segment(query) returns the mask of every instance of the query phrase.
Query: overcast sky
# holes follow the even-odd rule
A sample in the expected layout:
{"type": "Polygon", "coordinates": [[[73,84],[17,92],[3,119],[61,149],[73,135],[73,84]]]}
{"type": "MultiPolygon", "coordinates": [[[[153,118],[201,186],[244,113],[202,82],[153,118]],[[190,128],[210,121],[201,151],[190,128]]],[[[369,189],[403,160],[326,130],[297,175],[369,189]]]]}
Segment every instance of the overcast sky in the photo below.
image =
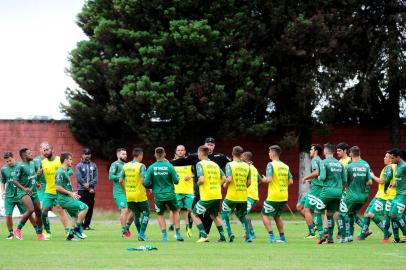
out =
{"type": "Polygon", "coordinates": [[[69,66],[68,59],[69,52],[74,48],[77,42],[87,38],[75,23],[76,15],[80,12],[85,0],[0,0],[0,94],[0,119],[13,119],[18,117],[29,118],[36,115],[49,116],[55,119],[63,118],[59,108],[59,104],[66,101],[64,92],[67,87],[76,87],[71,78],[65,73],[65,69],[69,66]]]}

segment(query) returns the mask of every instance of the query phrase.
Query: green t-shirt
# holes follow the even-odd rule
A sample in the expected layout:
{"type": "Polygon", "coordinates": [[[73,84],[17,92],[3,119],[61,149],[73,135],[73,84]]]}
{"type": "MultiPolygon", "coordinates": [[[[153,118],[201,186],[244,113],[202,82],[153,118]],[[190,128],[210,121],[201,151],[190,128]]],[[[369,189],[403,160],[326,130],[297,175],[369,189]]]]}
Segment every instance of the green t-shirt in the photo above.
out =
{"type": "Polygon", "coordinates": [[[369,195],[369,189],[367,189],[366,183],[372,179],[370,166],[367,162],[363,160],[357,161],[352,161],[348,166],[346,170],[347,184],[347,195],[350,196],[352,195],[357,196],[369,195]]]}
{"type": "MultiPolygon", "coordinates": [[[[62,187],[66,190],[72,192],[73,192],[73,190],[70,179],[69,171],[65,169],[62,167],[60,167],[57,171],[55,177],[55,184],[58,186],[62,187]]],[[[61,198],[70,197],[69,195],[58,192],[57,191],[58,198],[61,198]]]]}
{"type": "MultiPolygon", "coordinates": [[[[319,156],[315,156],[317,157],[312,158],[310,166],[310,169],[311,173],[317,170],[318,171],[320,176],[320,164],[322,160],[321,159],[319,156]]],[[[321,186],[323,185],[321,181],[320,181],[318,177],[314,177],[316,178],[311,179],[311,185],[316,186],[321,186]]]]}
{"type": "MultiPolygon", "coordinates": [[[[41,155],[36,157],[33,160],[36,172],[37,171],[42,167],[42,160],[46,158],[41,155]]],[[[45,182],[46,184],[44,173],[42,173],[38,178],[37,176],[37,181],[41,184],[41,188],[45,188],[45,182]]]]}
{"type": "Polygon", "coordinates": [[[7,163],[5,166],[1,168],[1,182],[6,185],[5,192],[5,197],[10,198],[12,198],[16,196],[17,190],[18,189],[12,182],[13,179],[16,179],[15,173],[16,165],[10,166],[7,163]]]}
{"type": "Polygon", "coordinates": [[[400,195],[404,196],[403,193],[406,192],[406,162],[402,161],[397,165],[396,174],[396,196],[400,196],[400,195]]]}
{"type": "Polygon", "coordinates": [[[17,180],[21,185],[32,190],[34,194],[37,190],[35,185],[37,177],[35,168],[34,163],[33,161],[27,162],[26,162],[21,161],[16,164],[15,173],[15,178],[17,178],[12,180],[17,180]]]}
{"type": "Polygon", "coordinates": [[[333,157],[328,157],[320,162],[320,172],[319,179],[323,185],[324,188],[329,189],[338,189],[342,190],[343,187],[343,183],[346,183],[346,175],[345,170],[342,164],[337,160],[333,157]]]}
{"type": "Polygon", "coordinates": [[[166,161],[157,161],[150,166],[147,170],[145,175],[144,184],[146,188],[152,188],[154,195],[155,200],[162,201],[172,200],[176,198],[175,192],[174,185],[179,183],[179,179],[177,174],[172,164],[166,161]]]}
{"type": "Polygon", "coordinates": [[[117,160],[111,164],[109,171],[109,180],[112,181],[113,181],[113,195],[122,194],[124,194],[124,192],[119,182],[119,178],[120,179],[122,175],[123,167],[125,163],[120,160],[117,160]]]}

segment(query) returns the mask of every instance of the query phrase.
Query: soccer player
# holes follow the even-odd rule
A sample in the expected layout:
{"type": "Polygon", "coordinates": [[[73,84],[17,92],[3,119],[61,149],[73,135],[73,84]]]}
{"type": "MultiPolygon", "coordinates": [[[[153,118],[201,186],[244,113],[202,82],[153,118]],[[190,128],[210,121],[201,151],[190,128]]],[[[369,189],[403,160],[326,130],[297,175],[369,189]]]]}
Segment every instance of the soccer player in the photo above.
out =
{"type": "MultiPolygon", "coordinates": [[[[249,226],[251,238],[256,238],[256,235],[252,225],[251,219],[248,216],[254,205],[259,199],[258,190],[258,186],[262,181],[263,179],[259,173],[257,169],[253,164],[252,160],[253,156],[252,152],[246,151],[248,152],[244,152],[241,156],[241,159],[248,164],[249,164],[250,168],[251,183],[247,191],[248,198],[247,199],[247,219],[249,226]]],[[[244,235],[245,239],[246,235],[244,235]]]]}
{"type": "Polygon", "coordinates": [[[375,176],[371,173],[372,177],[378,184],[378,190],[374,198],[370,203],[365,212],[362,229],[360,234],[356,240],[365,240],[371,233],[368,231],[371,218],[377,226],[382,230],[381,223],[381,216],[384,215],[383,225],[384,225],[383,231],[384,235],[383,243],[388,243],[391,234],[389,231],[390,223],[390,219],[388,213],[390,209],[390,203],[396,195],[396,187],[394,186],[395,180],[396,165],[392,164],[392,160],[388,150],[384,157],[384,162],[385,166],[382,170],[379,178],[375,176]],[[388,204],[388,207],[385,206],[388,204]]]}
{"type": "Polygon", "coordinates": [[[309,192],[305,196],[305,200],[303,210],[303,214],[307,223],[309,232],[308,236],[305,238],[310,239],[315,238],[315,229],[314,231],[315,226],[312,215],[312,211],[314,211],[317,203],[321,203],[317,199],[320,195],[322,188],[322,182],[318,178],[320,171],[320,166],[321,160],[320,156],[322,152],[322,146],[319,144],[312,144],[310,150],[310,157],[312,158],[310,168],[311,173],[303,178],[303,183],[310,182],[311,188],[309,192]]]}
{"type": "Polygon", "coordinates": [[[334,218],[333,217],[334,213],[338,211],[340,206],[340,200],[342,196],[343,185],[346,181],[346,174],[343,165],[337,160],[333,156],[335,149],[333,144],[328,143],[324,145],[324,151],[325,159],[320,162],[320,172],[319,179],[323,186],[319,196],[317,200],[315,212],[315,220],[319,234],[319,239],[317,240],[317,244],[321,244],[326,241],[329,243],[333,243],[334,218]],[[327,228],[323,228],[322,212],[327,209],[327,228]]]}
{"type": "MultiPolygon", "coordinates": [[[[192,166],[188,165],[186,166],[176,166],[175,169],[176,172],[179,177],[179,183],[175,185],[175,190],[177,202],[180,211],[184,212],[183,213],[186,229],[187,236],[191,239],[192,233],[191,229],[192,223],[189,219],[190,216],[194,198],[194,188],[192,166]]],[[[178,145],[176,149],[176,159],[185,158],[186,154],[186,148],[182,145],[178,145]]]]}
{"type": "MultiPolygon", "coordinates": [[[[45,191],[42,197],[42,209],[41,218],[44,225],[45,231],[44,236],[50,239],[51,235],[50,223],[48,217],[48,212],[52,210],[56,211],[59,215],[59,216],[67,234],[69,231],[69,227],[67,213],[56,204],[57,196],[57,192],[55,188],[56,174],[57,171],[61,166],[60,156],[53,156],[53,147],[49,144],[42,146],[44,158],[41,162],[41,166],[42,174],[45,179],[45,191]]],[[[73,173],[72,168],[69,168],[69,174],[72,175],[73,173]]]]}
{"type": "Polygon", "coordinates": [[[277,145],[273,145],[269,147],[269,157],[271,162],[267,163],[265,183],[268,183],[268,195],[266,201],[264,201],[263,207],[261,212],[264,225],[269,235],[269,243],[278,242],[287,242],[285,238],[283,220],[282,222],[281,214],[288,200],[288,186],[293,185],[293,178],[288,166],[280,160],[281,148],[277,145]],[[272,225],[269,217],[273,217],[275,221],[280,237],[277,241],[275,238],[272,229],[272,225]]]}
{"type": "Polygon", "coordinates": [[[124,184],[125,190],[126,199],[128,206],[128,208],[132,211],[136,221],[135,223],[137,228],[139,241],[146,241],[147,239],[145,232],[149,221],[150,211],[146,190],[144,186],[144,180],[146,169],[145,165],[141,163],[143,158],[143,150],[140,148],[134,148],[132,152],[133,157],[133,161],[126,163],[123,167],[121,178],[124,184]]]}
{"type": "Polygon", "coordinates": [[[232,231],[229,219],[230,215],[235,211],[237,217],[244,226],[246,236],[245,239],[246,242],[252,242],[249,226],[246,218],[247,212],[247,187],[251,185],[250,170],[250,166],[241,160],[241,156],[244,151],[241,146],[234,146],[232,152],[233,161],[226,164],[226,180],[222,187],[227,188],[227,193],[222,205],[222,218],[225,223],[230,242],[234,242],[235,236],[232,231]]]}
{"type": "MultiPolygon", "coordinates": [[[[354,226],[354,217],[367,200],[369,196],[369,189],[366,187],[372,185],[372,179],[370,166],[365,160],[361,159],[361,152],[359,146],[353,146],[350,150],[350,154],[352,159],[351,163],[347,166],[346,174],[347,186],[346,193],[341,201],[340,208],[339,227],[341,236],[340,243],[345,243],[353,240],[354,226]]],[[[381,222],[380,226],[383,231],[383,225],[381,222]]]]}
{"type": "Polygon", "coordinates": [[[35,228],[37,235],[37,240],[47,240],[42,233],[41,208],[36,188],[36,181],[37,175],[33,161],[32,154],[30,150],[26,148],[22,148],[19,152],[22,161],[17,163],[13,176],[12,183],[18,188],[17,193],[17,199],[23,203],[26,209],[22,216],[18,225],[14,232],[15,237],[20,240],[23,240],[22,229],[27,221],[31,215],[35,212],[36,228],[35,228]]]}
{"type": "Polygon", "coordinates": [[[129,217],[128,205],[126,199],[125,193],[123,187],[123,179],[121,178],[123,167],[127,159],[127,151],[123,148],[118,148],[116,151],[117,161],[113,162],[110,167],[109,172],[109,180],[113,182],[113,197],[116,203],[117,207],[120,211],[120,220],[122,228],[122,238],[129,238],[132,236],[129,229],[132,222],[131,215],[129,217]]]}
{"type": "Polygon", "coordinates": [[[349,155],[349,148],[350,148],[348,144],[344,142],[341,142],[337,144],[336,148],[336,152],[340,162],[344,167],[346,169],[351,161],[351,157],[349,155]]]}
{"type": "Polygon", "coordinates": [[[393,201],[391,206],[390,215],[392,226],[393,233],[394,237],[394,242],[398,243],[401,242],[406,242],[403,240],[401,241],[399,235],[399,229],[402,231],[403,235],[406,235],[406,225],[404,216],[405,212],[406,204],[406,162],[402,158],[402,151],[399,149],[391,149],[390,153],[393,163],[397,165],[396,172],[396,183],[395,181],[396,189],[396,195],[393,201]]]}
{"type": "Polygon", "coordinates": [[[219,210],[222,197],[221,186],[225,181],[225,177],[224,173],[216,163],[208,159],[209,149],[207,146],[199,146],[197,153],[200,161],[196,165],[200,197],[199,201],[195,205],[192,212],[192,218],[200,233],[200,238],[196,241],[199,243],[208,242],[209,240],[208,235],[200,217],[203,214],[207,213],[216,225],[220,235],[218,242],[225,242],[226,240],[221,220],[219,217],[219,210]]]}
{"type": "Polygon", "coordinates": [[[168,239],[165,218],[163,215],[165,211],[165,207],[168,207],[173,213],[175,223],[176,237],[176,241],[184,241],[184,240],[180,233],[180,221],[175,191],[174,190],[174,184],[178,184],[179,180],[173,165],[168,162],[165,158],[165,151],[163,147],[156,147],[154,155],[157,161],[149,167],[145,175],[144,184],[146,188],[151,188],[154,195],[155,209],[158,215],[158,220],[161,230],[163,236],[162,241],[167,243],[168,239]]]}
{"type": "Polygon", "coordinates": [[[40,154],[33,159],[34,165],[37,172],[39,176],[37,178],[37,183],[41,184],[39,190],[37,190],[38,196],[42,205],[43,197],[43,196],[45,192],[45,186],[46,184],[44,175],[42,172],[42,168],[41,164],[43,159],[45,158],[44,154],[46,147],[50,144],[47,142],[42,142],[40,145],[39,152],[40,154]]]}
{"type": "Polygon", "coordinates": [[[83,231],[83,227],[82,225],[85,218],[88,210],[88,206],[84,203],[79,200],[80,196],[75,192],[73,190],[70,179],[71,174],[68,170],[72,163],[72,155],[66,152],[61,154],[60,158],[60,162],[62,163],[61,167],[57,170],[55,178],[56,178],[55,189],[57,192],[57,203],[62,209],[66,210],[73,219],[72,221],[73,223],[72,227],[69,231],[66,240],[70,241],[74,239],[74,235],[80,239],[85,239],[82,233],[83,231]]]}
{"type": "MultiPolygon", "coordinates": [[[[15,206],[19,209],[20,213],[26,212],[26,209],[22,202],[17,199],[17,189],[15,185],[11,182],[14,176],[14,171],[16,167],[16,161],[11,152],[5,152],[3,157],[5,158],[6,165],[1,168],[1,177],[0,192],[4,200],[4,206],[5,210],[6,222],[9,234],[6,239],[10,240],[14,239],[12,214],[15,206]]],[[[34,216],[30,215],[29,219],[35,230],[36,226],[34,216]]]]}

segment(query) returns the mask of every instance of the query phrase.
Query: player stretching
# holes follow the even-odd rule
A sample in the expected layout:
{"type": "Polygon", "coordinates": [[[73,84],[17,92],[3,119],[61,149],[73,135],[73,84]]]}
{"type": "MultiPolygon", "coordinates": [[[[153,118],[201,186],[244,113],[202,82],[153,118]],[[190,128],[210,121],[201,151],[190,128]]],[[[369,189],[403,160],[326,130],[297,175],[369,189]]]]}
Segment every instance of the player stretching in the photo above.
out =
{"type": "Polygon", "coordinates": [[[315,219],[319,235],[318,244],[321,244],[326,241],[329,243],[333,243],[334,220],[333,215],[339,210],[340,204],[340,200],[342,196],[343,185],[346,181],[345,176],[345,170],[342,164],[337,160],[333,156],[335,150],[334,145],[328,143],[324,145],[324,154],[326,158],[320,163],[320,174],[319,178],[323,185],[320,195],[317,199],[317,202],[315,212],[315,219]],[[323,229],[322,213],[327,209],[327,219],[328,227],[323,229]]]}
{"type": "Polygon", "coordinates": [[[288,200],[288,186],[293,185],[293,178],[287,165],[280,161],[281,149],[278,145],[274,145],[269,148],[269,157],[272,161],[267,164],[266,173],[266,177],[263,182],[268,183],[268,196],[263,205],[262,212],[262,219],[265,227],[269,235],[269,243],[278,242],[287,242],[284,233],[284,228],[281,216],[282,211],[288,200]],[[277,241],[272,230],[272,225],[269,216],[274,218],[280,237],[277,241]]]}
{"type": "Polygon", "coordinates": [[[221,201],[222,198],[221,187],[225,180],[224,173],[216,163],[208,159],[209,151],[208,146],[199,146],[197,154],[200,161],[196,165],[198,180],[200,200],[195,205],[193,209],[192,216],[193,220],[200,232],[200,238],[196,241],[199,243],[208,242],[209,239],[202,221],[199,216],[208,213],[218,229],[220,236],[219,242],[224,242],[226,241],[221,220],[218,215],[221,201]]]}
{"type": "Polygon", "coordinates": [[[226,164],[226,180],[223,187],[227,188],[227,193],[222,205],[222,218],[225,223],[230,242],[234,241],[235,237],[231,229],[229,218],[232,213],[236,210],[236,215],[244,227],[246,236],[245,239],[246,242],[252,242],[249,226],[246,218],[247,212],[247,187],[251,184],[250,175],[250,166],[241,160],[241,156],[244,151],[242,147],[238,146],[235,146],[232,151],[233,161],[226,164]]]}
{"type": "Polygon", "coordinates": [[[145,233],[147,226],[149,221],[150,211],[146,190],[144,186],[144,180],[146,169],[145,165],[141,163],[143,158],[143,150],[140,148],[134,148],[132,153],[133,155],[133,161],[126,163],[123,167],[121,178],[124,183],[125,189],[126,198],[128,207],[133,213],[138,233],[138,240],[143,241],[147,240],[145,233]]]}
{"type": "Polygon", "coordinates": [[[184,240],[180,233],[180,221],[174,188],[174,184],[178,184],[179,180],[173,165],[168,162],[165,158],[165,151],[163,147],[157,147],[155,150],[155,157],[157,161],[150,166],[147,171],[145,176],[144,183],[145,187],[151,188],[154,194],[155,209],[158,215],[158,220],[163,237],[162,241],[167,243],[168,239],[165,218],[163,215],[167,206],[172,211],[175,224],[176,236],[176,241],[184,241],[184,240]]]}
{"type": "Polygon", "coordinates": [[[310,157],[312,158],[311,163],[310,169],[311,173],[303,178],[303,182],[310,182],[311,188],[309,192],[305,196],[305,200],[304,204],[303,213],[305,219],[308,226],[309,233],[306,238],[309,239],[315,238],[315,232],[314,230],[315,226],[312,215],[312,211],[314,212],[316,204],[319,203],[317,199],[320,195],[322,188],[322,182],[318,178],[320,171],[320,164],[321,160],[320,156],[322,152],[322,146],[319,144],[312,144],[310,150],[310,157]]]}
{"type": "Polygon", "coordinates": [[[16,166],[15,173],[13,177],[12,183],[18,187],[17,194],[18,201],[22,201],[27,211],[23,213],[17,228],[14,232],[15,237],[20,240],[24,239],[23,238],[22,233],[22,229],[29,217],[35,212],[36,227],[37,239],[42,240],[47,240],[42,233],[41,208],[36,188],[36,182],[37,174],[34,166],[32,154],[30,150],[26,148],[22,148],[19,152],[22,161],[17,163],[16,166]]]}
{"type": "Polygon", "coordinates": [[[365,212],[365,216],[363,220],[363,224],[361,232],[357,239],[358,240],[365,240],[371,233],[368,231],[371,218],[377,226],[382,230],[381,221],[381,216],[384,215],[383,226],[384,239],[383,242],[385,243],[389,242],[389,239],[391,235],[389,231],[390,225],[389,210],[390,212],[390,204],[396,194],[396,188],[394,185],[395,181],[396,165],[392,164],[392,160],[388,150],[384,158],[384,163],[386,166],[382,170],[379,178],[372,174],[372,178],[378,183],[378,190],[374,198],[370,203],[366,211],[365,212]]]}
{"type": "Polygon", "coordinates": [[[61,167],[57,170],[56,175],[56,179],[55,188],[57,192],[57,203],[62,209],[66,210],[69,215],[73,218],[72,222],[73,222],[72,228],[68,232],[67,240],[69,241],[74,239],[74,235],[80,239],[85,239],[82,233],[83,229],[82,225],[85,218],[88,210],[88,206],[84,203],[79,200],[80,196],[75,192],[73,190],[70,179],[69,167],[71,167],[72,163],[72,155],[69,153],[62,153],[60,157],[61,167]]]}

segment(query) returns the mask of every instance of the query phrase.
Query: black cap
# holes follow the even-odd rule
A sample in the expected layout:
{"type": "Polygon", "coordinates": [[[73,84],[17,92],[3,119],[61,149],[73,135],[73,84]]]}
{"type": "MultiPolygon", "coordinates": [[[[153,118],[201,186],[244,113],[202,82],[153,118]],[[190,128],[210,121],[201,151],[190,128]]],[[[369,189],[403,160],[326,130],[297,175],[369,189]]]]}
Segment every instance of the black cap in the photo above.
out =
{"type": "Polygon", "coordinates": [[[205,139],[205,143],[215,143],[215,139],[212,137],[208,137],[205,139]]]}
{"type": "Polygon", "coordinates": [[[85,148],[83,151],[83,154],[87,155],[91,155],[92,153],[90,149],[89,148],[85,148]]]}

